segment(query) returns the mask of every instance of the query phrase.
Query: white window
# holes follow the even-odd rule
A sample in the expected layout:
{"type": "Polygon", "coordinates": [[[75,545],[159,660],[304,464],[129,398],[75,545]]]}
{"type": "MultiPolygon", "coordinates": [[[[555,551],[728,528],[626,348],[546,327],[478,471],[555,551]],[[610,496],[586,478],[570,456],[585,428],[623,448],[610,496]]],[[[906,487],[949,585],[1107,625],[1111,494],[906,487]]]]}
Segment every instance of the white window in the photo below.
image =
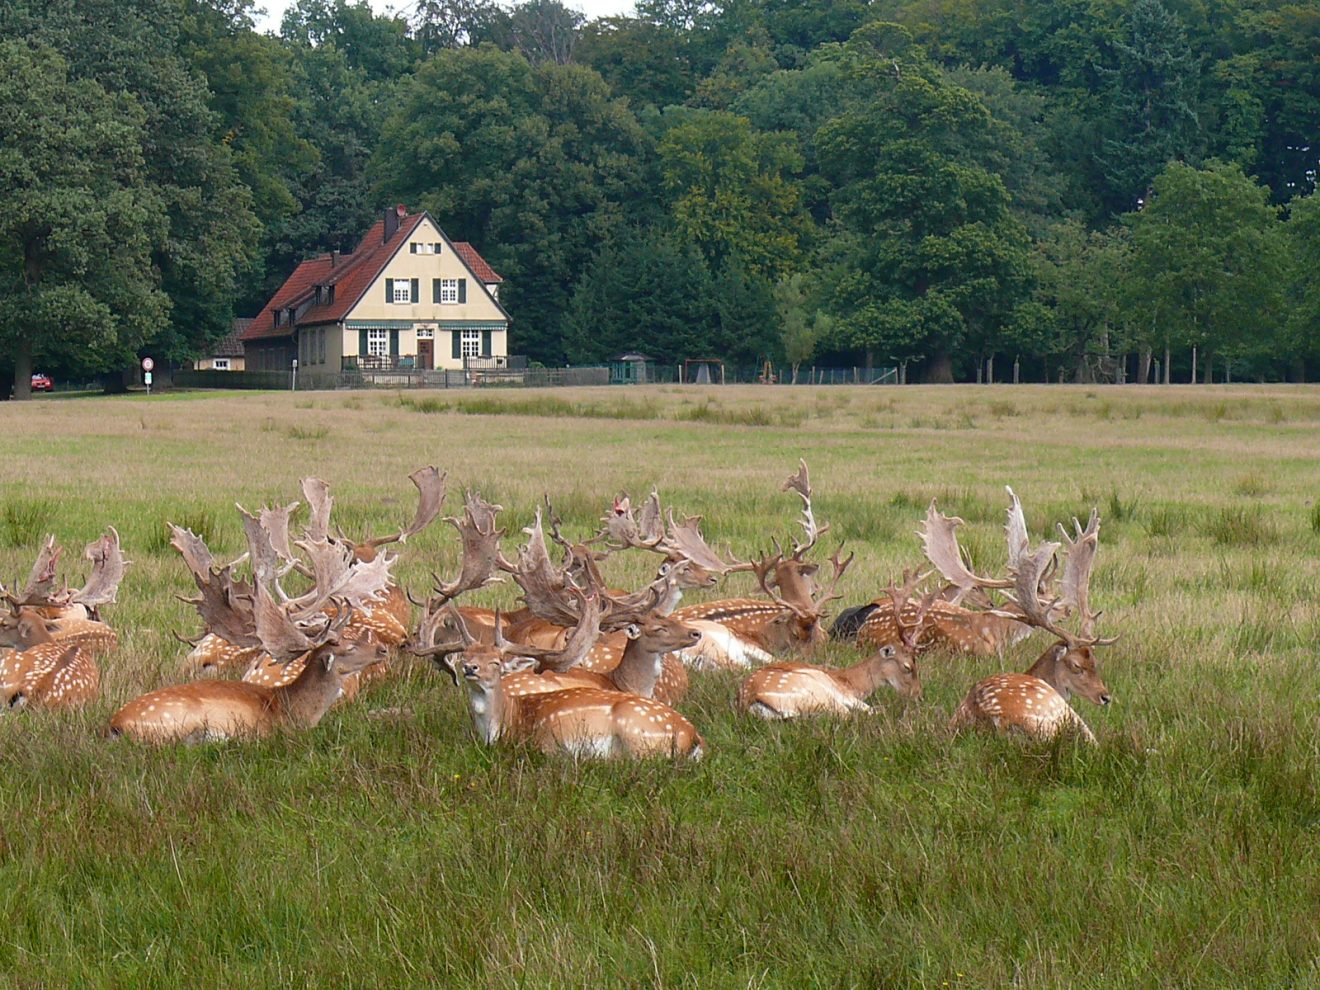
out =
{"type": "Polygon", "coordinates": [[[411,303],[411,284],[409,279],[394,279],[392,285],[392,302],[398,304],[402,303],[404,304],[411,303]]]}
{"type": "Polygon", "coordinates": [[[462,329],[461,334],[461,357],[476,357],[481,355],[481,331],[476,329],[462,329]]]}
{"type": "Polygon", "coordinates": [[[213,361],[213,370],[217,370],[230,371],[230,358],[215,358],[213,361]]]}
{"type": "Polygon", "coordinates": [[[458,301],[458,291],[459,279],[441,279],[441,291],[440,300],[442,304],[456,304],[458,301]]]}
{"type": "Polygon", "coordinates": [[[428,255],[441,253],[441,243],[424,243],[414,242],[410,244],[410,253],[428,255]]]}
{"type": "Polygon", "coordinates": [[[367,356],[388,356],[389,340],[388,331],[384,329],[368,329],[367,334],[367,356]]]}

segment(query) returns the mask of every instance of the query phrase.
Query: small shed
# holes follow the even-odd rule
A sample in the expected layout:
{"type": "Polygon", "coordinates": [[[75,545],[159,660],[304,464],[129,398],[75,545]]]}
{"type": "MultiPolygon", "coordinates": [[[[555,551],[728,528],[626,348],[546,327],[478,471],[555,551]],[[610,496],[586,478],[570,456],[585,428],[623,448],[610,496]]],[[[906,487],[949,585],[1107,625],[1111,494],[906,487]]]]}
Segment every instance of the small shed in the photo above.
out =
{"type": "Polygon", "coordinates": [[[245,359],[243,346],[239,338],[240,334],[252,323],[251,319],[238,318],[233,321],[233,330],[227,335],[211,345],[208,351],[194,361],[194,370],[237,371],[245,371],[245,359]]]}
{"type": "Polygon", "coordinates": [[[644,384],[656,381],[655,359],[643,354],[630,352],[619,355],[610,362],[610,384],[644,384]]]}

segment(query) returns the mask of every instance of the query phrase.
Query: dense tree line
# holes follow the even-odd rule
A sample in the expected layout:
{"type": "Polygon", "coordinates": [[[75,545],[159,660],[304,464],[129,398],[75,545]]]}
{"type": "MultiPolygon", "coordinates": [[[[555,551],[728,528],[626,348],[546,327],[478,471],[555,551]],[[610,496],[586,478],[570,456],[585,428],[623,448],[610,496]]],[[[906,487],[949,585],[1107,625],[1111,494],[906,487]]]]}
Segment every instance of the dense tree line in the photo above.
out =
{"type": "Polygon", "coordinates": [[[600,361],[639,348],[666,362],[717,355],[732,363],[897,365],[913,380],[1152,380],[1303,377],[1320,369],[1320,211],[1313,198],[1320,147],[1320,18],[1290,0],[1063,0],[1050,4],[957,0],[937,8],[912,0],[640,0],[634,16],[589,20],[557,1],[419,0],[406,16],[378,16],[361,0],[298,0],[275,36],[253,30],[254,0],[11,0],[0,8],[0,330],[21,392],[35,361],[73,376],[121,367],[141,353],[182,361],[259,307],[302,256],[352,245],[385,203],[430,209],[452,237],[474,242],[506,279],[515,350],[547,363],[600,361]]]}

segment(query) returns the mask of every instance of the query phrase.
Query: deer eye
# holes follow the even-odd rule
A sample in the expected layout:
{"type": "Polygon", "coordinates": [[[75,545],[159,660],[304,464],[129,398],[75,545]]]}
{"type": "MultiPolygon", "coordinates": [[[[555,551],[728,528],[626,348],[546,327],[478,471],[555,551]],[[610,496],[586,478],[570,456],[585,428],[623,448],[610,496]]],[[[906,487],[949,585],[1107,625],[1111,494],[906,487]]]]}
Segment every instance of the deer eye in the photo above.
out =
{"type": "Polygon", "coordinates": [[[893,657],[895,653],[893,646],[884,646],[880,651],[881,656],[887,658],[893,657]]]}
{"type": "Polygon", "coordinates": [[[671,569],[671,565],[668,561],[661,564],[658,572],[660,576],[667,576],[671,569]]]}

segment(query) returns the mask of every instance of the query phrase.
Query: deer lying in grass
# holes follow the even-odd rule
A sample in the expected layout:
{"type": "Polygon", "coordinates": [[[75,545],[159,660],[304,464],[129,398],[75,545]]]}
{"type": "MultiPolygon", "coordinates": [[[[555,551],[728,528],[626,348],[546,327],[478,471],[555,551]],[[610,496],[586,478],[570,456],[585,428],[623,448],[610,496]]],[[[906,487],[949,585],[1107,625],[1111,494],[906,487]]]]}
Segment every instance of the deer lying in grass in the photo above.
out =
{"type": "MultiPolygon", "coordinates": [[[[433,658],[458,681],[461,677],[467,688],[469,708],[477,736],[489,745],[501,740],[521,741],[549,754],[565,752],[576,757],[625,757],[680,756],[698,760],[703,752],[703,740],[689,721],[669,706],[634,694],[588,687],[516,695],[506,687],[510,676],[544,663],[559,667],[570,667],[594,637],[592,614],[598,614],[598,605],[586,598],[580,611],[581,621],[565,650],[553,658],[547,650],[534,659],[522,653],[527,646],[484,644],[467,634],[436,644],[437,616],[428,610],[412,652],[433,658]]],[[[457,627],[464,630],[463,619],[454,611],[457,627]]]]}
{"type": "Polygon", "coordinates": [[[691,605],[675,610],[674,617],[692,625],[705,633],[698,646],[681,654],[683,661],[700,669],[745,668],[771,662],[775,656],[800,649],[809,653],[827,637],[820,624],[827,604],[839,596],[834,591],[854,557],[841,560],[837,551],[831,558],[833,574],[828,587],[821,589],[817,580],[819,565],[806,561],[806,556],[831,524],[817,525],[812,506],[812,492],[806,463],[800,462],[799,471],[785,482],[781,490],[795,492],[802,501],[804,541],[794,541],[792,554],[785,556],[781,550],[754,563],[740,562],[725,566],[726,572],[752,569],[769,600],[754,598],[723,599],[691,605]]]}
{"type": "Polygon", "coordinates": [[[117,645],[117,634],[100,618],[100,607],[114,602],[128,562],[124,560],[117,531],[112,526],[100,537],[85,547],[84,556],[92,564],[87,581],[82,588],[75,591],[65,587],[56,591],[57,566],[62,550],[51,536],[47,537],[23,589],[14,594],[0,586],[0,595],[9,606],[9,611],[0,618],[0,646],[23,650],[52,641],[83,646],[91,655],[113,652],[117,645]]]}
{"type": "Polygon", "coordinates": [[[1115,642],[1095,636],[1094,625],[1100,614],[1089,609],[1089,585],[1098,543],[1099,518],[1094,509],[1085,530],[1076,519],[1074,537],[1059,527],[1068,549],[1058,597],[1042,602],[1040,594],[1061,544],[1047,541],[1034,551],[1022,550],[1013,566],[1013,600],[1020,611],[1022,621],[1051,633],[1057,639],[1024,674],[1004,673],[988,677],[973,686],[950,722],[954,729],[969,725],[984,725],[999,729],[1017,729],[1035,738],[1048,738],[1065,729],[1073,729],[1094,744],[1094,734],[1066,700],[1075,693],[1099,705],[1108,705],[1112,698],[1099,673],[1094,648],[1115,642]],[[1060,607],[1080,615],[1079,631],[1075,634],[1061,627],[1053,616],[1060,607]]]}
{"type": "Polygon", "coordinates": [[[911,614],[905,608],[925,575],[908,573],[901,588],[888,588],[894,614],[898,617],[899,643],[880,646],[872,656],[851,667],[842,669],[802,663],[774,662],[755,671],[740,684],[737,701],[740,710],[769,720],[786,719],[817,713],[844,715],[856,711],[873,712],[866,699],[881,686],[887,684],[906,698],[920,699],[921,687],[916,661],[922,627],[936,594],[932,592],[913,605],[911,614]]]}
{"type": "MultiPolygon", "coordinates": [[[[561,630],[539,646],[559,650],[570,635],[568,624],[580,630],[581,623],[573,602],[580,580],[592,599],[602,602],[602,620],[598,625],[605,635],[596,640],[572,668],[523,675],[506,687],[515,694],[552,690],[575,686],[615,689],[672,704],[681,699],[688,689],[687,672],[674,652],[697,644],[702,633],[663,612],[677,578],[692,564],[686,559],[675,560],[653,584],[634,594],[607,591],[588,551],[581,547],[569,546],[569,560],[562,569],[554,567],[546,550],[539,510],[525,546],[521,548],[512,574],[523,591],[528,611],[548,629],[561,630]]],[[[537,645],[511,632],[507,649],[537,645]]]]}
{"type": "MultiPolygon", "coordinates": [[[[434,467],[425,467],[408,476],[418,490],[419,499],[412,524],[390,535],[355,542],[332,536],[329,531],[333,500],[326,482],[312,477],[302,480],[302,488],[311,510],[305,538],[315,541],[322,540],[350,548],[356,560],[367,563],[375,559],[381,547],[406,540],[428,526],[439,513],[446,495],[445,476],[434,467]]],[[[258,647],[245,648],[229,642],[209,629],[198,639],[188,641],[194,646],[184,661],[184,673],[220,674],[233,669],[244,670],[243,680],[275,688],[291,682],[302,670],[302,659],[283,664],[270,658],[258,647]]],[[[370,631],[377,641],[394,648],[403,644],[409,636],[412,611],[405,592],[391,581],[380,601],[369,602],[354,613],[351,622],[353,630],[370,631]]],[[[264,508],[255,516],[242,510],[245,530],[262,529],[275,557],[266,563],[272,574],[286,575],[291,569],[310,577],[307,566],[294,552],[289,535],[290,517],[300,504],[296,502],[274,509],[264,508]]],[[[389,669],[385,661],[345,680],[344,696],[351,700],[362,684],[385,675],[389,669]]]]}
{"type": "MultiPolygon", "coordinates": [[[[919,647],[920,652],[942,647],[977,656],[994,655],[1026,638],[1031,629],[1017,613],[995,607],[985,593],[987,589],[1009,588],[1011,581],[982,578],[971,571],[964,562],[955,531],[964,521],[941,514],[932,500],[919,534],[927,557],[948,582],[943,598],[932,603],[919,647]],[[964,606],[963,601],[972,601],[982,607],[973,610],[964,606]]],[[[866,606],[849,610],[836,624],[835,638],[848,638],[850,623],[860,647],[875,648],[900,641],[893,608],[888,596],[882,596],[866,606]]],[[[1026,535],[1020,504],[1010,488],[1011,504],[1009,511],[1009,563],[1012,568],[1021,549],[1017,534],[1026,535]]]]}
{"type": "Polygon", "coordinates": [[[112,528],[86,548],[85,555],[93,564],[87,582],[82,589],[54,591],[57,563],[61,553],[53,536],[47,538],[24,588],[15,594],[0,587],[0,592],[11,609],[0,622],[0,645],[14,647],[0,662],[0,702],[6,711],[25,707],[54,709],[79,707],[99,695],[99,670],[94,656],[112,650],[118,642],[114,631],[99,619],[99,607],[114,602],[125,567],[117,533],[112,528]]]}
{"type": "Polygon", "coordinates": [[[266,735],[280,728],[304,729],[315,726],[341,693],[345,677],[383,659],[387,649],[367,630],[349,631],[354,610],[381,597],[389,583],[392,558],[381,555],[370,561],[359,561],[348,546],[323,539],[301,541],[316,577],[311,591],[289,599],[270,578],[263,548],[249,532],[254,577],[251,585],[234,580],[231,564],[217,569],[205,543],[193,533],[172,526],[174,544],[189,565],[202,596],[193,601],[205,622],[231,644],[261,648],[274,659],[286,662],[305,656],[304,668],[291,683],[276,688],[241,682],[209,680],[159,689],[127,703],[111,718],[110,733],[149,742],[195,741],[266,735]],[[326,605],[334,605],[334,615],[327,614],[326,605]]]}

